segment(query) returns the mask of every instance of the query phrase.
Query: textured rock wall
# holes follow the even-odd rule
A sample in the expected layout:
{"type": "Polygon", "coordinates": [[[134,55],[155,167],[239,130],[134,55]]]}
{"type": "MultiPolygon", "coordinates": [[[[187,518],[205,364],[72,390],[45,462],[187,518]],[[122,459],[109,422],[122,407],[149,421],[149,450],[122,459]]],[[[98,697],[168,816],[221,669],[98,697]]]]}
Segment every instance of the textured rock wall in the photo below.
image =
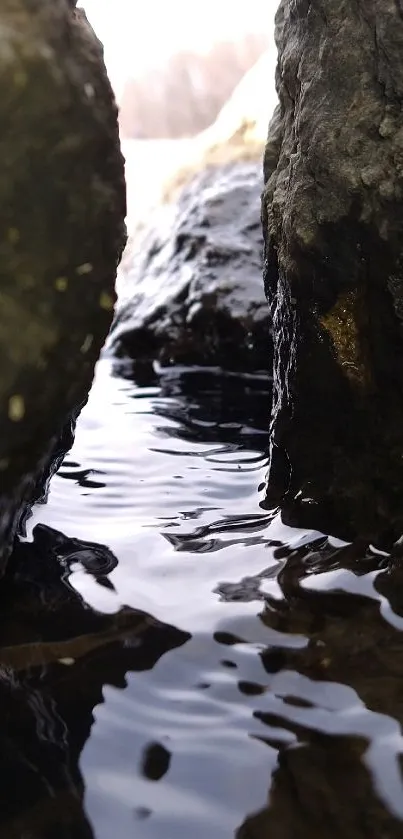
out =
{"type": "Polygon", "coordinates": [[[321,523],[346,534],[359,530],[375,534],[390,530],[394,535],[403,531],[403,252],[403,10],[397,0],[282,0],[276,17],[276,36],[279,52],[277,79],[279,103],[271,123],[265,157],[265,191],[263,201],[263,221],[266,244],[265,283],[271,310],[275,347],[273,420],[268,502],[281,499],[296,521],[321,523]]]}
{"type": "Polygon", "coordinates": [[[141,363],[157,360],[165,366],[173,363],[218,366],[239,370],[267,369],[269,365],[268,316],[262,281],[262,237],[259,210],[259,198],[262,187],[261,164],[255,161],[240,161],[209,167],[192,177],[173,203],[162,206],[153,214],[152,221],[132,242],[122,264],[124,301],[119,303],[107,347],[114,355],[141,363]]]}
{"type": "Polygon", "coordinates": [[[125,192],[123,162],[119,147],[117,111],[103,61],[102,48],[84,15],[64,0],[3,0],[0,13],[0,271],[0,572],[24,504],[33,499],[43,474],[50,468],[52,454],[68,417],[75,416],[87,396],[95,364],[113,314],[115,272],[125,239],[125,192]]]}

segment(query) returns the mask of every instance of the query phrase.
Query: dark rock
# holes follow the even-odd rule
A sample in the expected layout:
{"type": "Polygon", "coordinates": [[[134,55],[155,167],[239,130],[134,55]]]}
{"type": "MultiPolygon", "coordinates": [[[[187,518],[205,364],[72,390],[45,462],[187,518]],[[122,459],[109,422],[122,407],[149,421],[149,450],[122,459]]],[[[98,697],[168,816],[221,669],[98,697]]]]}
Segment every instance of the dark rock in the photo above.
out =
{"type": "Polygon", "coordinates": [[[125,193],[123,163],[119,147],[116,106],[103,62],[102,49],[84,15],[63,0],[4,0],[0,10],[2,46],[0,61],[0,196],[2,209],[0,236],[0,574],[3,569],[21,513],[43,487],[43,479],[50,473],[54,456],[59,456],[69,435],[69,416],[72,423],[87,395],[95,363],[110,324],[113,309],[115,272],[124,242],[125,193]]]}
{"type": "Polygon", "coordinates": [[[129,356],[135,359],[157,359],[164,364],[175,363],[215,365],[238,369],[268,368],[268,316],[262,281],[262,240],[260,216],[261,163],[239,160],[207,168],[195,174],[180,192],[176,202],[160,207],[148,228],[138,236],[123,262],[123,271],[126,275],[122,301],[119,306],[107,347],[118,356],[129,356]]]}
{"type": "Polygon", "coordinates": [[[328,528],[348,537],[357,532],[384,539],[400,535],[403,530],[403,115],[403,14],[396,0],[318,0],[314,2],[282,0],[276,19],[276,35],[279,51],[277,82],[280,103],[271,122],[265,158],[264,230],[266,242],[265,281],[273,322],[274,348],[274,399],[268,504],[281,502],[292,522],[328,528]]]}

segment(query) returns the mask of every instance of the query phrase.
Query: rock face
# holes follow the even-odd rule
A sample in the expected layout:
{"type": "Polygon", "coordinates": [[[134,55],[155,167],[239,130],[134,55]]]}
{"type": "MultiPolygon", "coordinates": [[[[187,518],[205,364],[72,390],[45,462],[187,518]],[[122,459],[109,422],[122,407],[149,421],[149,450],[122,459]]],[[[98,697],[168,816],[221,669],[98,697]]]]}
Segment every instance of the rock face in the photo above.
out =
{"type": "Polygon", "coordinates": [[[180,193],[176,203],[164,206],[155,214],[152,226],[140,235],[135,244],[135,252],[128,255],[122,269],[127,273],[124,290],[127,299],[119,308],[107,347],[119,356],[127,355],[134,359],[157,359],[164,364],[174,363],[220,365],[244,369],[268,366],[268,320],[262,280],[262,242],[259,209],[259,196],[262,187],[261,168],[258,163],[243,162],[210,168],[196,175],[180,193]]]}
{"type": "Polygon", "coordinates": [[[270,366],[268,315],[262,280],[262,260],[263,244],[260,215],[260,196],[262,185],[261,163],[270,105],[262,107],[260,94],[267,90],[267,70],[273,57],[266,54],[245,78],[212,127],[199,136],[185,154],[182,167],[165,186],[162,205],[152,215],[147,224],[137,230],[122,261],[121,296],[107,348],[118,356],[128,356],[136,360],[157,359],[164,364],[175,363],[215,365],[241,370],[266,369],[270,366]]]}
{"type": "Polygon", "coordinates": [[[273,410],[268,503],[281,499],[292,520],[322,525],[347,536],[358,531],[381,539],[403,533],[403,70],[403,10],[396,0],[319,0],[315,2],[282,0],[276,19],[276,36],[279,52],[277,83],[280,103],[271,122],[265,157],[265,190],[262,208],[265,238],[265,283],[273,320],[275,392],[273,410]]]}
{"type": "Polygon", "coordinates": [[[115,270],[124,244],[125,193],[123,163],[119,147],[116,108],[103,61],[102,48],[82,13],[64,0],[3,0],[0,11],[0,115],[0,195],[2,209],[0,235],[0,574],[24,505],[31,501],[52,461],[67,420],[74,417],[87,396],[95,364],[113,315],[115,270]]]}

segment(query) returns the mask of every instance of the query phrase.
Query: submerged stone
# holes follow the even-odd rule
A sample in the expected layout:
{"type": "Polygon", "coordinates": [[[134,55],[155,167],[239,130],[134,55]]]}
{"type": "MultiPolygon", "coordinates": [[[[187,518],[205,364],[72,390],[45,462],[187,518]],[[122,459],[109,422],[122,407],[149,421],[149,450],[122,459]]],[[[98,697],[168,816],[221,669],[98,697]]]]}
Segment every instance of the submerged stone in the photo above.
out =
{"type": "Polygon", "coordinates": [[[2,209],[0,228],[0,567],[2,573],[23,508],[38,494],[55,456],[60,455],[59,443],[87,396],[97,358],[113,314],[115,272],[125,239],[125,192],[123,162],[119,146],[116,106],[103,61],[102,48],[83,13],[63,0],[4,0],[0,10],[0,197],[2,209]]]}

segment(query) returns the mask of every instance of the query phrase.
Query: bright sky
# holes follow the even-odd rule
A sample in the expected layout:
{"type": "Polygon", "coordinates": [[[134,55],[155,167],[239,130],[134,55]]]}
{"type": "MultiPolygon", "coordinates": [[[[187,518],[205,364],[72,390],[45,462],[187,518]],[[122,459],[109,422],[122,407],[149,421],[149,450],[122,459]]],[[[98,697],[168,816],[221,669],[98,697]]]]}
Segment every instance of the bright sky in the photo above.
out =
{"type": "Polygon", "coordinates": [[[195,0],[79,0],[105,48],[105,58],[111,79],[119,96],[126,78],[137,73],[150,65],[154,66],[168,55],[180,49],[189,48],[197,51],[207,49],[213,40],[232,39],[247,31],[262,32],[267,21],[267,32],[272,33],[274,10],[277,4],[273,2],[273,16],[268,13],[268,0],[195,0]]]}

